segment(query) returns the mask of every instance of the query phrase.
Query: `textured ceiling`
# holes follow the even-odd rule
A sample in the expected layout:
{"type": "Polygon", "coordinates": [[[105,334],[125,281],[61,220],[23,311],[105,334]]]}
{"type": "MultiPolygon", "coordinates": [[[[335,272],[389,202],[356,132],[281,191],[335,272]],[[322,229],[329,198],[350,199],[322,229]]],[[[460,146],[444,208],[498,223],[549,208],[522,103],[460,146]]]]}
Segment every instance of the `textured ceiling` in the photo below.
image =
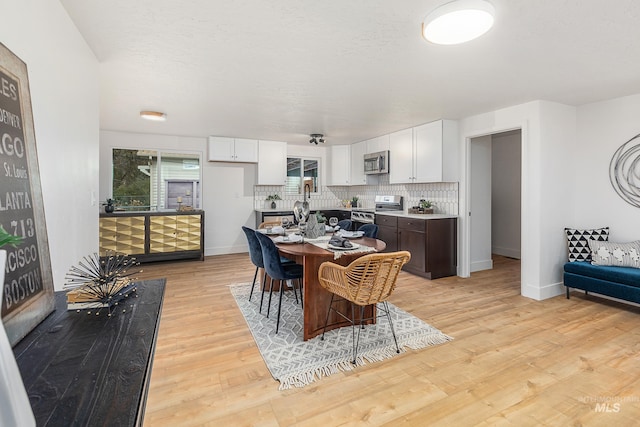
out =
{"type": "Polygon", "coordinates": [[[278,140],[308,144],[309,133],[324,133],[329,144],[352,143],[441,118],[455,119],[537,99],[576,105],[640,92],[640,0],[491,0],[497,11],[495,28],[479,39],[459,46],[436,46],[425,41],[420,37],[421,21],[432,9],[448,0],[236,0],[232,1],[212,0],[60,0],[100,62],[101,105],[100,127],[109,130],[194,136],[216,135],[278,140]],[[167,113],[168,119],[164,124],[140,120],[139,110],[155,110],[167,113]]]}

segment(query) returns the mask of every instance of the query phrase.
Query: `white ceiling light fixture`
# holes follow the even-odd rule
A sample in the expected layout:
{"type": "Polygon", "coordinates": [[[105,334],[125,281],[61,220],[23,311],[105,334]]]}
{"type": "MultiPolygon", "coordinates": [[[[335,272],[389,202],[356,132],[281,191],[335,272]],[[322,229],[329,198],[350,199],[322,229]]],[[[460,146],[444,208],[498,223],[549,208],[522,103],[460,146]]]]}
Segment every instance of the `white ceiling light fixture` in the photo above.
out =
{"type": "Polygon", "coordinates": [[[435,44],[450,45],[463,43],[474,39],[484,34],[493,26],[495,9],[492,4],[485,0],[454,0],[437,8],[426,17],[423,23],[422,32],[425,39],[435,44]]]}
{"type": "Polygon", "coordinates": [[[165,121],[166,119],[166,114],[161,112],[151,111],[141,111],[140,113],[140,117],[146,119],[146,120],[159,121],[165,121]]]}

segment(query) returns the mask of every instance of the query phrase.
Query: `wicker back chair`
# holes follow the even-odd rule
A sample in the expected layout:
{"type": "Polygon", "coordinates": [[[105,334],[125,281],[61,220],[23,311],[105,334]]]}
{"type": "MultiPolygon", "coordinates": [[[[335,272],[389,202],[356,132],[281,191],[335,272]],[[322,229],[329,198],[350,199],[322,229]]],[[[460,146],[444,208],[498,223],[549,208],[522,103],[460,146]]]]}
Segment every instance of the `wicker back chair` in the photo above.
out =
{"type": "MultiPolygon", "coordinates": [[[[323,340],[330,314],[332,310],[350,322],[354,329],[356,324],[355,313],[355,305],[360,307],[359,325],[363,327],[365,322],[372,319],[364,319],[364,310],[367,305],[382,303],[379,307],[387,316],[398,354],[400,352],[387,303],[387,299],[395,288],[397,277],[403,265],[410,261],[411,255],[407,250],[389,253],[380,253],[363,256],[355,260],[347,266],[343,266],[330,262],[321,263],[318,274],[320,285],[332,294],[322,337],[323,340]],[[351,302],[351,318],[347,317],[346,313],[342,313],[334,307],[335,296],[351,302]]],[[[353,358],[352,363],[356,364],[360,328],[358,328],[358,338],[356,342],[355,329],[353,333],[353,358]]]]}

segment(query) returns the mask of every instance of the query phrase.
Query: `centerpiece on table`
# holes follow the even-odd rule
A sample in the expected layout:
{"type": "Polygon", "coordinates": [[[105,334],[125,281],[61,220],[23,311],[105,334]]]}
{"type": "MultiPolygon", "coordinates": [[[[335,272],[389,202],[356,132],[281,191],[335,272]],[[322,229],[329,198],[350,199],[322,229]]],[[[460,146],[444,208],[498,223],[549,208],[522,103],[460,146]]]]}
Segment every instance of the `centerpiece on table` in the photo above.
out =
{"type": "Polygon", "coordinates": [[[305,234],[307,238],[314,239],[323,236],[326,232],[326,217],[322,212],[318,211],[314,214],[310,215],[307,224],[307,229],[305,234]]]}

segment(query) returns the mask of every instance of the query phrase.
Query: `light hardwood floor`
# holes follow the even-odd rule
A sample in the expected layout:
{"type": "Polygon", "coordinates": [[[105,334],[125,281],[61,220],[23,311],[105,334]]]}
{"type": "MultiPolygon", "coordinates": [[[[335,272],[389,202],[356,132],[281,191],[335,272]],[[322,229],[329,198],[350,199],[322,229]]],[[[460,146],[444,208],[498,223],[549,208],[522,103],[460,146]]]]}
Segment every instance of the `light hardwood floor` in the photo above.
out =
{"type": "Polygon", "coordinates": [[[494,270],[475,273],[468,279],[453,277],[430,281],[402,272],[391,302],[455,338],[452,342],[418,351],[411,350],[392,359],[326,377],[307,387],[281,392],[265,366],[243,318],[226,285],[251,281],[254,269],[246,254],[207,257],[204,262],[196,261],[144,265],[143,278],[167,277],[167,285],[145,416],[145,426],[397,426],[502,426],[585,426],[640,425],[640,308],[574,292],[570,301],[561,296],[539,302],[520,296],[520,263],[516,260],[496,256],[494,270]]]}

